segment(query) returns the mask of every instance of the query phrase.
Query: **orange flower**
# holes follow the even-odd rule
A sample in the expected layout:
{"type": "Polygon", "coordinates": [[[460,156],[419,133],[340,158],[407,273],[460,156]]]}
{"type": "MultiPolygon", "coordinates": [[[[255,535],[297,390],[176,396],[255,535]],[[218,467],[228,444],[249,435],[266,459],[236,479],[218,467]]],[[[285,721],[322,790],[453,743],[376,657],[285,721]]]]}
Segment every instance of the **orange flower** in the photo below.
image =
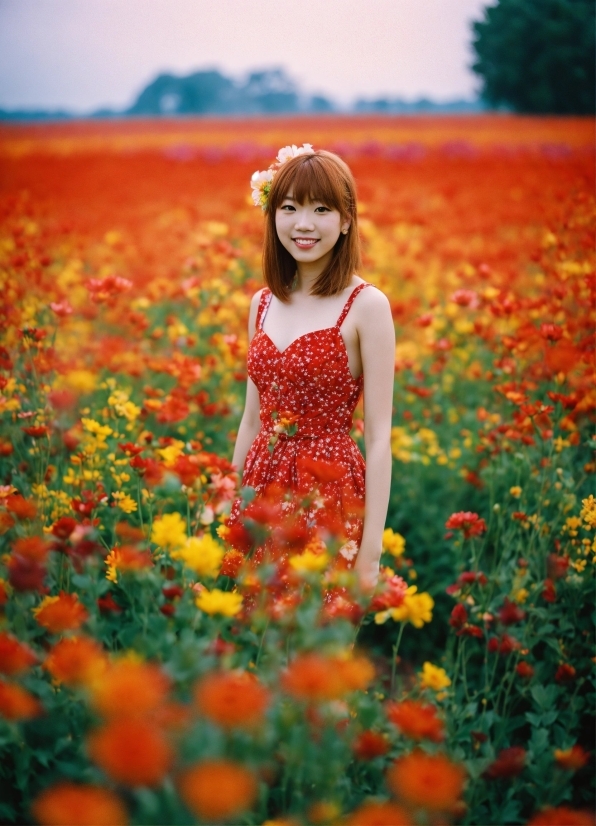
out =
{"type": "Polygon", "coordinates": [[[580,745],[576,744],[570,748],[565,750],[554,750],[554,756],[556,761],[559,766],[570,771],[576,771],[583,767],[589,760],[589,753],[584,750],[580,745]]]}
{"type": "Polygon", "coordinates": [[[15,541],[12,546],[13,552],[18,556],[33,561],[41,563],[45,562],[50,546],[42,537],[35,536],[23,537],[15,541]]]}
{"type": "Polygon", "coordinates": [[[20,674],[28,670],[37,660],[36,654],[26,645],[22,643],[14,636],[6,632],[0,632],[0,673],[12,676],[20,674]]]}
{"type": "Polygon", "coordinates": [[[6,508],[20,519],[32,519],[36,516],[37,510],[36,506],[34,502],[26,499],[19,494],[12,495],[6,498],[6,508]]]}
{"type": "Polygon", "coordinates": [[[366,801],[349,815],[345,826],[412,826],[412,820],[404,809],[391,802],[379,802],[372,800],[366,801]]]}
{"type": "Polygon", "coordinates": [[[14,721],[29,719],[37,716],[42,713],[43,709],[40,703],[31,693],[20,686],[2,681],[0,681],[0,715],[9,720],[14,721]]]}
{"type": "Polygon", "coordinates": [[[112,662],[100,681],[92,686],[92,704],[99,713],[106,717],[141,717],[154,713],[166,699],[169,687],[169,680],[157,665],[139,662],[125,658],[112,662]]]}
{"type": "Polygon", "coordinates": [[[553,808],[549,807],[534,815],[529,822],[527,826],[594,826],[595,820],[593,814],[587,811],[575,810],[565,807],[561,807],[553,808]]]}
{"type": "Polygon", "coordinates": [[[371,662],[364,656],[357,655],[344,658],[339,657],[334,659],[332,667],[337,669],[344,684],[346,692],[365,690],[375,676],[374,668],[371,662]]]}
{"type": "Polygon", "coordinates": [[[387,717],[393,723],[407,736],[416,740],[428,739],[434,742],[441,742],[444,738],[444,728],[443,723],[437,716],[437,710],[435,706],[411,700],[406,700],[399,703],[389,703],[387,707],[387,717]]]}
{"type": "Polygon", "coordinates": [[[448,810],[454,806],[461,794],[465,777],[465,771],[462,766],[453,763],[443,755],[430,755],[420,750],[416,750],[408,755],[395,761],[387,771],[387,781],[389,788],[407,804],[432,810],[448,810]]]}
{"type": "Polygon", "coordinates": [[[204,715],[224,728],[242,727],[251,728],[262,722],[265,711],[270,701],[269,691],[254,677],[246,672],[222,672],[208,675],[200,681],[195,691],[195,702],[204,715]]]}
{"type": "Polygon", "coordinates": [[[43,826],[93,826],[126,826],[128,819],[126,810],[121,800],[112,792],[107,789],[85,784],[77,784],[63,781],[45,790],[33,802],[31,810],[36,821],[43,826]]]}
{"type": "Polygon", "coordinates": [[[227,760],[213,760],[195,764],[184,771],[179,780],[180,793],[187,806],[194,815],[208,822],[227,820],[250,808],[257,796],[257,783],[255,775],[239,763],[227,760]]]}
{"type": "Polygon", "coordinates": [[[53,678],[70,686],[89,685],[104,671],[107,665],[107,658],[101,646],[92,638],[80,636],[60,640],[50,651],[43,665],[53,678]]]}
{"type": "Polygon", "coordinates": [[[58,596],[48,596],[32,611],[38,623],[52,633],[60,633],[78,628],[88,619],[88,613],[75,594],[68,594],[62,591],[58,596]]]}
{"type": "Polygon", "coordinates": [[[368,658],[358,656],[351,658],[327,657],[314,653],[297,655],[282,676],[283,689],[298,699],[314,702],[339,699],[349,692],[366,688],[374,675],[374,670],[368,658]]]}
{"type": "Polygon", "coordinates": [[[130,545],[126,545],[112,549],[105,559],[105,563],[108,568],[107,578],[111,581],[116,582],[118,571],[125,573],[133,571],[137,571],[153,567],[153,560],[150,551],[146,550],[142,550],[130,545]]]}
{"type": "Polygon", "coordinates": [[[92,733],[87,740],[87,747],[90,758],[114,781],[130,786],[157,786],[168,772],[173,760],[173,752],[163,733],[154,723],[140,719],[124,719],[113,721],[92,733]]]}

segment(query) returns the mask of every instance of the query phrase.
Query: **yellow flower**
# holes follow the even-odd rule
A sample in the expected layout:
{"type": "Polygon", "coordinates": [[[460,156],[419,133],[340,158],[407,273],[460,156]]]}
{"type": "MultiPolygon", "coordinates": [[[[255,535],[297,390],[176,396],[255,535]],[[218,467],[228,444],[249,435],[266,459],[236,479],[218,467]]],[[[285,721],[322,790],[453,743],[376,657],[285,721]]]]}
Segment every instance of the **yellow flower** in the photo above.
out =
{"type": "Polygon", "coordinates": [[[166,467],[172,467],[183,452],[184,444],[181,440],[175,440],[173,443],[164,448],[157,450],[157,452],[163,460],[166,467]]]}
{"type": "Polygon", "coordinates": [[[230,533],[230,529],[226,524],[221,524],[216,528],[216,532],[220,539],[226,541],[227,537],[230,533]]]}
{"type": "Polygon", "coordinates": [[[215,578],[218,574],[225,551],[211,535],[207,534],[201,537],[189,537],[183,546],[171,552],[173,559],[181,560],[185,566],[193,570],[198,576],[215,578]]]}
{"type": "Polygon", "coordinates": [[[117,390],[110,395],[108,399],[108,404],[113,407],[117,415],[125,418],[129,421],[135,421],[141,413],[141,409],[129,400],[128,394],[123,391],[117,390]]]}
{"type": "Polygon", "coordinates": [[[510,495],[515,498],[518,499],[520,498],[522,492],[522,488],[519,486],[512,486],[509,490],[510,495]]]}
{"type": "Polygon", "coordinates": [[[83,369],[74,369],[65,374],[61,379],[60,385],[65,386],[73,390],[77,390],[83,393],[89,393],[96,389],[97,383],[97,375],[91,371],[83,369]]]}
{"type": "Polygon", "coordinates": [[[579,516],[584,520],[586,529],[592,528],[596,528],[596,499],[593,494],[586,499],[582,499],[582,509],[579,516]]]}
{"type": "Polygon", "coordinates": [[[295,571],[303,573],[323,571],[329,562],[329,556],[325,553],[316,553],[306,550],[304,553],[292,556],[289,561],[291,566],[295,571]]]}
{"type": "Polygon", "coordinates": [[[439,667],[435,666],[428,661],[423,663],[423,669],[420,675],[420,684],[422,688],[429,688],[435,691],[439,691],[451,685],[451,680],[447,675],[445,670],[439,667]]]}
{"type": "Polygon", "coordinates": [[[137,511],[137,505],[135,501],[129,496],[125,492],[117,491],[112,494],[112,496],[118,507],[124,512],[128,514],[137,511]]]}
{"type": "Polygon", "coordinates": [[[430,595],[426,592],[418,594],[416,585],[412,585],[407,589],[403,604],[396,608],[390,609],[389,613],[392,619],[396,621],[408,621],[417,628],[421,628],[425,623],[429,623],[432,619],[432,609],[434,606],[434,601],[430,595]]]}
{"type": "Polygon", "coordinates": [[[151,537],[151,541],[163,548],[178,548],[185,545],[187,539],[186,528],[186,522],[178,512],[169,514],[165,514],[153,522],[151,537]]]}
{"type": "Polygon", "coordinates": [[[514,601],[519,604],[523,604],[527,599],[529,595],[529,591],[525,588],[520,588],[514,592],[513,597],[514,601]]]}
{"type": "Polygon", "coordinates": [[[406,541],[399,533],[394,532],[391,528],[388,528],[383,531],[382,540],[383,549],[396,557],[400,556],[404,553],[406,541]]]}
{"type": "Polygon", "coordinates": [[[109,426],[100,424],[95,420],[87,418],[82,418],[81,421],[85,430],[89,433],[96,437],[99,442],[104,442],[107,437],[113,434],[113,430],[109,426]]]}
{"type": "Polygon", "coordinates": [[[587,560],[583,559],[585,560],[578,560],[572,563],[573,568],[579,573],[583,572],[587,564],[587,560]]]}
{"type": "Polygon", "coordinates": [[[234,592],[226,592],[216,589],[210,591],[206,590],[201,591],[196,600],[196,604],[199,609],[210,615],[219,614],[223,616],[232,617],[239,613],[242,607],[242,598],[241,594],[234,592]]]}

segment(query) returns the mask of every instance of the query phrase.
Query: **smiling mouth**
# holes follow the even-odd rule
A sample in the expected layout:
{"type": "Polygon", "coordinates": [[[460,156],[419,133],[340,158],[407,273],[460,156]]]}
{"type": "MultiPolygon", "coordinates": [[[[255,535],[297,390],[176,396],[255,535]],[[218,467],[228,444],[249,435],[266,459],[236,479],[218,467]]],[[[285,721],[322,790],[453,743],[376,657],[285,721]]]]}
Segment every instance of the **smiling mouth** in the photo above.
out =
{"type": "Polygon", "coordinates": [[[293,238],[294,243],[298,246],[302,248],[307,249],[312,248],[318,241],[318,239],[308,238],[293,238]]]}

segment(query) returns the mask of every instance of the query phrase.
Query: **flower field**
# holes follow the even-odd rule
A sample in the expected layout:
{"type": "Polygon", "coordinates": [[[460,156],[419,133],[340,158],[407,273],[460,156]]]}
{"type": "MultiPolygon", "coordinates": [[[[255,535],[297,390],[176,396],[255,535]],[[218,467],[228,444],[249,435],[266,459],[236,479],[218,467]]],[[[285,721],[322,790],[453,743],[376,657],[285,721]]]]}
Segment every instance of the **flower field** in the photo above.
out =
{"type": "MultiPolygon", "coordinates": [[[[596,554],[594,332],[594,194],[593,127],[589,120],[481,116],[466,118],[325,118],[95,122],[0,127],[0,819],[3,823],[78,824],[233,824],[377,826],[460,824],[593,825],[594,725],[594,563],[596,554]],[[239,480],[230,459],[245,397],[248,303],[259,287],[262,214],[251,202],[249,180],[284,144],[307,142],[336,151],[350,164],[359,187],[366,278],[389,295],[397,332],[392,484],[380,586],[371,600],[334,561],[341,544],[341,527],[331,523],[314,538],[302,531],[275,499],[256,500],[245,489],[242,525],[225,526],[239,480]],[[269,538],[280,555],[255,565],[251,552],[269,538]]],[[[313,467],[317,486],[308,505],[325,500],[334,469],[313,467]]],[[[362,408],[354,420],[353,438],[364,450],[362,408]]]]}

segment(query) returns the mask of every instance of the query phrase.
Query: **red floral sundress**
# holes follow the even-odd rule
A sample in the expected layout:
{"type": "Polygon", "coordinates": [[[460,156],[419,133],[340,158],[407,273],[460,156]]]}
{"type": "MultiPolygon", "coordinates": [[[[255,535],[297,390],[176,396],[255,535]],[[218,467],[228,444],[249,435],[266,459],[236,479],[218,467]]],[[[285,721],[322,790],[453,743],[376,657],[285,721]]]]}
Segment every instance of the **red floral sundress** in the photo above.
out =
{"type": "MultiPolygon", "coordinates": [[[[273,295],[267,287],[263,290],[258,309],[255,334],[250,342],[247,359],[248,374],[259,390],[261,429],[251,445],[244,464],[242,486],[254,488],[258,496],[273,488],[298,494],[307,494],[317,488],[318,497],[303,515],[309,527],[341,523],[343,544],[339,551],[343,567],[351,567],[362,540],[365,490],[365,461],[351,434],[353,412],[362,394],[364,378],[362,374],[355,380],[350,373],[347,353],[340,329],[357,295],[371,283],[365,282],[354,288],[334,326],[307,333],[297,338],[281,353],[263,329],[263,322],[273,295]]],[[[242,498],[233,501],[227,525],[232,526],[240,520],[242,498]]]]}

